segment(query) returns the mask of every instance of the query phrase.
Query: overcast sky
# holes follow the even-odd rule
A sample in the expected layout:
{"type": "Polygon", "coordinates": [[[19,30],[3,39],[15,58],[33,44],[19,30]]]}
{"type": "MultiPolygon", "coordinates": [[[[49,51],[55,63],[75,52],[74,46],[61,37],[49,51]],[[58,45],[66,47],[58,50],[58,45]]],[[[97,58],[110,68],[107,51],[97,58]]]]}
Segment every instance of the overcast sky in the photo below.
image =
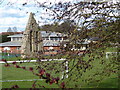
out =
{"type": "MultiPolygon", "coordinates": [[[[37,13],[35,17],[37,21],[40,19],[40,17],[39,19],[40,14],[44,16],[45,17],[47,17],[47,15],[41,13],[45,12],[45,11],[39,8],[35,7],[35,3],[34,0],[3,0],[3,2],[1,3],[2,0],[0,0],[0,32],[6,32],[9,27],[14,28],[12,27],[17,27],[17,30],[20,31],[24,31],[25,29],[25,28],[29,15],[30,12],[36,13],[36,10],[39,10],[40,11],[37,16],[37,13]],[[24,6],[22,4],[26,2],[28,2],[28,4],[24,6]],[[12,5],[10,4],[13,3],[12,5]]],[[[72,0],[36,0],[42,3],[45,2],[51,2],[53,3],[61,1],[63,2],[64,1],[74,1],[72,0]]],[[[38,24],[43,25],[43,22],[45,21],[40,20],[42,21],[38,24]]]]}

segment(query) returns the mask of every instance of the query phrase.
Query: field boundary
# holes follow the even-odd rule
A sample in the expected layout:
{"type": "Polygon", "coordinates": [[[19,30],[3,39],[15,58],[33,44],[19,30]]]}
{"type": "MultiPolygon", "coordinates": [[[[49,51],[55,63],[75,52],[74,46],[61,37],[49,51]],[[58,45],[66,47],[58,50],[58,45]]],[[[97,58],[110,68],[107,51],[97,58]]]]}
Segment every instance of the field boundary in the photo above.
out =
{"type": "MultiPolygon", "coordinates": [[[[66,73],[65,77],[68,78],[68,73],[67,75],[68,71],[68,63],[69,62],[64,60],[67,60],[63,58],[59,59],[47,59],[35,60],[25,60],[13,61],[7,61],[7,64],[8,63],[19,62],[23,63],[28,62],[36,62],[47,61],[65,61],[65,64],[66,69],[65,70],[63,73],[66,73]]],[[[0,64],[6,63],[6,62],[0,61],[0,64]]],[[[63,74],[61,78],[64,78],[64,76],[63,74]]],[[[0,80],[0,82],[1,82],[1,81],[0,80]]],[[[6,82],[7,82],[7,81],[6,80],[6,82]]]]}
{"type": "MultiPolygon", "coordinates": [[[[47,59],[35,60],[25,60],[13,61],[6,61],[8,62],[7,63],[20,62],[24,63],[25,62],[34,62],[47,61],[62,61],[67,60],[62,58],[60,59],[47,59]]],[[[0,61],[0,63],[6,63],[6,62],[0,61]]]]}
{"type": "Polygon", "coordinates": [[[29,79],[27,80],[6,80],[0,81],[1,82],[14,82],[19,81],[17,82],[22,81],[34,81],[39,80],[40,81],[44,79],[29,79]]]}
{"type": "Polygon", "coordinates": [[[109,55],[114,54],[120,54],[120,52],[106,52],[106,59],[109,59],[109,55]]]}

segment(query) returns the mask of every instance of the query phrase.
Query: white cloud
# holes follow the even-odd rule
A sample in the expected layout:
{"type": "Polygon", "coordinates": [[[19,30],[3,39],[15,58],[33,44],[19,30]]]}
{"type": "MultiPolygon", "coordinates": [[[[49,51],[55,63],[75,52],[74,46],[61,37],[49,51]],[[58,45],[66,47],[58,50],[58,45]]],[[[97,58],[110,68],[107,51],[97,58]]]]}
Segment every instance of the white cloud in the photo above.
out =
{"type": "Polygon", "coordinates": [[[35,0],[41,3],[46,2],[56,3],[61,2],[65,2],[74,1],[76,0],[35,0]]]}
{"type": "MultiPolygon", "coordinates": [[[[6,31],[8,27],[12,27],[16,26],[18,29],[23,30],[24,30],[27,23],[27,22],[29,15],[30,12],[34,12],[35,14],[36,10],[39,10],[39,14],[36,14],[35,19],[36,17],[37,22],[39,19],[40,23],[38,24],[43,25],[45,21],[43,20],[45,19],[40,19],[40,16],[47,18],[46,17],[50,18],[49,17],[47,14],[41,14],[46,12],[45,11],[39,8],[34,6],[36,1],[41,2],[39,3],[48,2],[46,3],[50,2],[55,3],[62,1],[62,2],[75,1],[73,0],[5,0],[3,7],[0,7],[0,32],[6,31]],[[27,5],[23,7],[23,5],[22,4],[27,2],[27,5]],[[8,3],[8,2],[13,3],[13,5],[9,4],[8,3]],[[6,2],[6,6],[5,4],[6,2]],[[29,13],[26,13],[27,12],[29,13]]],[[[49,22],[50,23],[53,21],[49,22]]]]}
{"type": "MultiPolygon", "coordinates": [[[[9,17],[1,19],[0,26],[0,28],[5,28],[7,29],[9,27],[15,27],[15,26],[19,29],[25,28],[26,22],[27,22],[27,18],[20,18],[22,19],[16,18],[9,17]]],[[[1,30],[2,29],[0,29],[0,30],[1,30]]]]}
{"type": "MultiPolygon", "coordinates": [[[[7,31],[8,27],[12,27],[11,28],[16,26],[20,32],[21,29],[23,31],[24,28],[25,30],[25,26],[27,22],[28,16],[25,12],[24,10],[19,10],[18,8],[7,5],[3,7],[0,7],[0,32],[2,32],[7,31]]],[[[9,0],[12,1],[16,1],[14,0],[9,0]]]]}

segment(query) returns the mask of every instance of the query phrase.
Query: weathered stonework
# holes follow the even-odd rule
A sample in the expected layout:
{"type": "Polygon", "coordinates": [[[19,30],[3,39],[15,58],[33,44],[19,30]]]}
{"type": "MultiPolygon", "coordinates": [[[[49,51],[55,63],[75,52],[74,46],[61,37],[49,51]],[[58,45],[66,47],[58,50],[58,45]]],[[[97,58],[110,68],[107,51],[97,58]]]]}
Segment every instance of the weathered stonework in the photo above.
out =
{"type": "Polygon", "coordinates": [[[32,58],[36,56],[38,53],[38,52],[42,52],[43,51],[43,47],[41,33],[39,31],[39,25],[37,24],[33,14],[31,12],[29,18],[27,25],[26,24],[26,28],[24,32],[24,36],[22,42],[21,50],[22,58],[31,58],[32,56],[32,58]]]}

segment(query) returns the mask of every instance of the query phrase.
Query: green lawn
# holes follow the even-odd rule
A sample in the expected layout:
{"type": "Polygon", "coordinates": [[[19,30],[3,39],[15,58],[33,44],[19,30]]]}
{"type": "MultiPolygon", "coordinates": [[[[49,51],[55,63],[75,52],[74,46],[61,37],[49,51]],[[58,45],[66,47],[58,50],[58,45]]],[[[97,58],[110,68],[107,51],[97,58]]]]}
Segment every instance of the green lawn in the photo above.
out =
{"type": "MultiPolygon", "coordinates": [[[[3,81],[8,80],[28,80],[37,79],[41,79],[37,76],[33,75],[34,74],[30,71],[28,71],[29,69],[29,67],[33,67],[35,73],[38,73],[38,70],[35,69],[37,68],[35,63],[23,63],[18,65],[22,66],[26,66],[27,70],[22,69],[20,68],[16,68],[11,64],[13,66],[9,67],[5,67],[3,63],[2,66],[2,79],[3,81]]],[[[29,88],[30,88],[32,84],[34,81],[17,81],[13,82],[3,82],[2,84],[2,88],[9,88],[13,85],[17,84],[22,88],[26,88],[24,87],[29,88]]],[[[41,85],[47,86],[49,89],[49,87],[53,87],[57,88],[58,86],[56,84],[50,85],[50,86],[45,83],[45,81],[38,81],[37,83],[41,85]]],[[[46,70],[46,72],[51,74],[52,76],[57,77],[59,76],[60,78],[61,73],[57,74],[55,74],[51,69],[50,71],[46,70]]]]}
{"type": "MultiPolygon", "coordinates": [[[[40,78],[32,74],[32,72],[17,68],[13,67],[6,67],[2,66],[2,80],[29,80],[34,79],[38,79],[40,78]]],[[[106,76],[104,80],[98,84],[97,82],[97,84],[93,82],[92,82],[88,84],[87,82],[81,81],[81,80],[79,77],[78,84],[84,85],[81,87],[83,88],[98,88],[96,87],[100,88],[98,87],[102,88],[100,87],[105,88],[116,88],[118,87],[118,83],[117,74],[113,74],[110,76],[106,76]]],[[[2,85],[3,88],[9,88],[13,85],[17,84],[18,85],[22,88],[31,88],[31,86],[34,81],[17,81],[13,82],[3,82],[2,85]]],[[[93,75],[94,75],[95,70],[96,68],[97,70],[97,66],[95,69],[90,70],[89,70],[85,73],[83,73],[82,79],[85,79],[93,75]]],[[[38,81],[37,83],[41,85],[43,85],[47,87],[48,88],[57,88],[58,86],[54,84],[52,85],[46,84],[45,81],[38,81]]],[[[24,66],[28,67],[27,68],[27,69],[32,66],[35,70],[36,66],[35,63],[23,63],[19,65],[24,66]]],[[[55,72],[51,71],[46,71],[49,72],[51,74],[53,74],[51,75],[56,77],[61,75],[60,74],[60,73],[57,75],[53,73],[55,72]]],[[[69,87],[73,88],[74,86],[74,84],[70,82],[69,82],[67,87],[69,87]]],[[[72,78],[76,78],[76,75],[74,75],[79,73],[75,72],[73,73],[75,74],[70,77],[72,78]]],[[[64,80],[67,81],[69,81],[69,79],[64,80]]],[[[96,65],[98,65],[97,63],[96,61],[96,65]]],[[[34,71],[37,72],[37,70],[34,71]]],[[[57,64],[56,66],[58,67],[57,64]]]]}
{"type": "MultiPolygon", "coordinates": [[[[34,83],[34,81],[22,81],[22,82],[4,82],[4,83],[2,83],[3,85],[2,85],[2,88],[6,88],[6,87],[9,88],[12,87],[12,86],[17,84],[20,88],[32,88],[32,84],[34,83]]],[[[49,85],[49,84],[45,83],[45,81],[37,81],[36,85],[37,85],[36,88],[43,88],[43,87],[40,87],[40,86],[45,86],[46,88],[58,88],[58,86],[56,84],[49,85]],[[38,85],[38,84],[40,84],[38,85]],[[39,86],[39,85],[41,85],[39,86]]]]}
{"type": "MultiPolygon", "coordinates": [[[[77,68],[74,68],[72,72],[73,73],[72,75],[68,74],[70,78],[63,80],[63,81],[68,82],[67,85],[67,87],[74,88],[74,85],[76,84],[80,86],[78,87],[85,88],[118,88],[118,74],[114,73],[110,75],[109,74],[105,74],[102,72],[100,72],[104,69],[107,69],[107,66],[108,64],[112,70],[113,66],[113,64],[109,65],[109,64],[111,60],[111,57],[108,59],[105,58],[105,54],[102,59],[101,57],[100,60],[101,58],[104,62],[104,64],[101,64],[101,62],[98,57],[97,59],[97,55],[98,54],[94,53],[95,57],[93,58],[95,59],[94,62],[89,63],[95,68],[89,69],[91,70],[87,69],[85,73],[83,72],[81,77],[76,77],[81,73],[78,73],[77,68]],[[96,82],[96,80],[101,80],[99,79],[104,79],[100,82],[96,82]],[[76,83],[73,83],[74,79],[78,81],[76,83]],[[92,79],[89,83],[89,78],[90,80],[92,77],[92,79]],[[98,73],[97,74],[97,75],[94,74],[98,73]],[[72,80],[69,79],[71,78],[72,80]]],[[[2,80],[25,80],[38,79],[40,78],[32,74],[32,72],[21,69],[20,69],[13,67],[4,67],[4,64],[2,64],[2,80]]],[[[62,64],[58,64],[58,62],[57,61],[54,61],[50,62],[41,62],[39,65],[48,70],[46,71],[52,75],[52,76],[57,77],[57,76],[61,77],[62,73],[61,70],[63,70],[62,64]],[[58,72],[60,73],[55,73],[56,70],[60,71],[58,72]],[[53,68],[54,66],[54,70],[52,70],[53,68]],[[55,64],[52,64],[53,63],[55,64]]],[[[18,85],[22,88],[31,88],[31,86],[34,81],[17,81],[13,82],[3,82],[2,85],[3,88],[9,88],[13,85],[17,84],[18,85]]],[[[37,84],[43,85],[47,87],[48,88],[56,88],[59,87],[55,84],[52,85],[46,84],[44,80],[42,81],[43,80],[39,81],[38,80],[37,84]]],[[[36,63],[23,63],[19,65],[22,66],[26,66],[28,70],[29,67],[33,67],[36,73],[39,70],[35,70],[36,68],[36,63]]],[[[72,66],[76,64],[79,59],[74,59],[76,60],[71,60],[69,63],[69,71],[72,66]]],[[[90,58],[87,54],[83,59],[84,61],[88,61],[89,57],[90,58]]],[[[108,49],[105,51],[115,51],[117,50],[110,48],[112,49],[108,49]]],[[[13,60],[12,58],[9,60],[13,60]]],[[[82,72],[82,70],[79,71],[82,72]]],[[[61,83],[62,81],[62,80],[60,81],[61,83]]]]}
{"type": "MultiPolygon", "coordinates": [[[[22,68],[8,67],[4,67],[3,65],[2,71],[3,69],[2,74],[2,79],[5,80],[19,80],[23,79],[21,80],[26,79],[36,79],[39,77],[34,76],[32,73],[32,72],[26,70],[20,69],[22,68]]],[[[30,63],[27,64],[26,62],[24,65],[22,64],[21,66],[27,66],[28,68],[32,66],[34,66],[34,64],[30,63]]],[[[12,64],[11,63],[11,65],[12,65],[12,64]]]]}

